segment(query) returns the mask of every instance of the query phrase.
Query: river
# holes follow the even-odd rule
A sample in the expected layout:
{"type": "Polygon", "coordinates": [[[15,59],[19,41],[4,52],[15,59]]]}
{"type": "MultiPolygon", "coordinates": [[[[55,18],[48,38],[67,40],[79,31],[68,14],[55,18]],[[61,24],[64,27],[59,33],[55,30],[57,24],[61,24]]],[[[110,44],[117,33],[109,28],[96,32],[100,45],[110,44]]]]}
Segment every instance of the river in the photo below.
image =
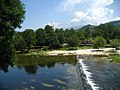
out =
{"type": "Polygon", "coordinates": [[[108,62],[106,58],[101,58],[90,56],[79,56],[77,59],[76,56],[38,56],[40,55],[28,56],[18,55],[18,59],[14,66],[8,68],[8,72],[3,72],[5,71],[0,70],[0,90],[93,90],[119,90],[120,86],[120,64],[110,63],[108,62]]]}

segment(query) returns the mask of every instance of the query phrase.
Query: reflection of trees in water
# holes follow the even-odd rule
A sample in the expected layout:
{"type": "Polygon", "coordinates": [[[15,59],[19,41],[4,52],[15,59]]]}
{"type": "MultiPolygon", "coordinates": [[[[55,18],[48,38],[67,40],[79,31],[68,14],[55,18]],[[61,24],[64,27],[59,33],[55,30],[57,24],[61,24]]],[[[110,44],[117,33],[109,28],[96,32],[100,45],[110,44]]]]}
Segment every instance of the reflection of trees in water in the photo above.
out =
{"type": "Polygon", "coordinates": [[[36,56],[38,57],[34,56],[22,56],[24,55],[20,56],[22,55],[18,56],[19,60],[16,62],[16,66],[19,68],[24,68],[27,73],[30,74],[35,74],[37,71],[38,67],[42,67],[40,68],[44,67],[53,68],[54,67],[56,63],[61,63],[59,64],[64,65],[66,63],[74,65],[76,64],[76,56],[53,56],[55,57],[49,56],[36,56]]]}
{"type": "Polygon", "coordinates": [[[38,68],[37,65],[29,65],[31,66],[26,66],[24,67],[25,71],[29,74],[36,74],[38,68]]]}
{"type": "Polygon", "coordinates": [[[15,58],[15,57],[13,49],[12,38],[9,36],[5,36],[7,37],[2,38],[0,44],[0,69],[4,71],[4,72],[8,72],[8,68],[9,66],[13,66],[13,61],[15,58]]]}
{"type": "Polygon", "coordinates": [[[50,68],[54,67],[56,62],[48,62],[47,65],[48,68],[50,68]]]}
{"type": "Polygon", "coordinates": [[[6,60],[1,59],[0,62],[0,70],[3,70],[4,72],[8,72],[8,67],[11,66],[12,67],[13,66],[13,62],[11,60],[5,59],[6,60]]]}

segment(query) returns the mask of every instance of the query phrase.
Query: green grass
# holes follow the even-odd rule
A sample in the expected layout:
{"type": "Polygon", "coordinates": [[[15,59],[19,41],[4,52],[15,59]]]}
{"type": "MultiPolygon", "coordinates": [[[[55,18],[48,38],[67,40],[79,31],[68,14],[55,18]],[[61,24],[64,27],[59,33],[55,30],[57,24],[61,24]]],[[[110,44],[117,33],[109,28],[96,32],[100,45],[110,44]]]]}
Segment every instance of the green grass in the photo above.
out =
{"type": "Polygon", "coordinates": [[[118,54],[113,54],[109,56],[109,58],[110,62],[113,62],[120,63],[120,55],[118,54]]]}

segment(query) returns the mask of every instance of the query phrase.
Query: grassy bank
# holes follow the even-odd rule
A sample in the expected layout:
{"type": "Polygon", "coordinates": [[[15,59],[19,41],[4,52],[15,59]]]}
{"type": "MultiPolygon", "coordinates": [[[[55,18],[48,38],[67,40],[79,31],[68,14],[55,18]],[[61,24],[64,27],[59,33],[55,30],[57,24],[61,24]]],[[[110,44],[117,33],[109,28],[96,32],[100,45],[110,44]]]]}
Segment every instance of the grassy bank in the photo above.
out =
{"type": "Polygon", "coordinates": [[[110,62],[113,62],[120,63],[120,54],[115,54],[117,55],[113,54],[109,56],[110,62]]]}
{"type": "Polygon", "coordinates": [[[27,53],[18,53],[16,54],[27,55],[34,55],[47,56],[48,55],[48,51],[50,50],[45,51],[37,49],[32,49],[27,53]]]}

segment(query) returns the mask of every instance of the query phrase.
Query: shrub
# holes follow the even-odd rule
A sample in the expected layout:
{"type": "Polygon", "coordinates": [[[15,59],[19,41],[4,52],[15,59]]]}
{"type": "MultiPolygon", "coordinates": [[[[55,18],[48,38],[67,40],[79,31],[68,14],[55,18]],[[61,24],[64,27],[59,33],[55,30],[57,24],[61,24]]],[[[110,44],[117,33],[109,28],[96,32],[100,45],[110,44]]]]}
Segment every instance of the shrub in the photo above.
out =
{"type": "Polygon", "coordinates": [[[106,41],[103,37],[97,36],[94,41],[93,44],[93,48],[98,48],[99,50],[100,47],[104,47],[106,43],[106,41]]]}
{"type": "Polygon", "coordinates": [[[112,40],[110,44],[111,47],[116,48],[120,46],[120,41],[117,39],[113,40],[112,40]]]}

